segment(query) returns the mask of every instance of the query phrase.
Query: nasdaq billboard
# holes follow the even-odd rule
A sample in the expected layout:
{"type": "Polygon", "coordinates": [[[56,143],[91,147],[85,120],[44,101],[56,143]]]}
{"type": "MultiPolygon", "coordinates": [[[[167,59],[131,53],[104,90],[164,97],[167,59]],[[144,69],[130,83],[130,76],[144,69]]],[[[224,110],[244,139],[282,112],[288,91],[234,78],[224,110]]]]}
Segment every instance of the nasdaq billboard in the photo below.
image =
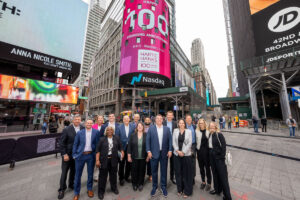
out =
{"type": "Polygon", "coordinates": [[[82,0],[28,0],[24,1],[16,0],[0,0],[0,59],[54,70],[59,71],[78,76],[80,72],[86,28],[88,9],[88,4],[82,0]]]}
{"type": "Polygon", "coordinates": [[[168,6],[164,0],[134,0],[136,1],[129,0],[125,0],[125,6],[123,18],[121,53],[120,74],[120,83],[129,85],[142,86],[169,87],[171,75],[170,68],[170,45],[169,22],[169,10],[168,6]]]}
{"type": "Polygon", "coordinates": [[[300,54],[299,47],[298,50],[294,52],[293,47],[300,45],[300,0],[273,0],[269,1],[257,0],[250,0],[249,3],[252,16],[253,24],[254,35],[256,47],[256,56],[265,56],[264,59],[265,63],[268,63],[295,56],[296,54],[300,54]]]}

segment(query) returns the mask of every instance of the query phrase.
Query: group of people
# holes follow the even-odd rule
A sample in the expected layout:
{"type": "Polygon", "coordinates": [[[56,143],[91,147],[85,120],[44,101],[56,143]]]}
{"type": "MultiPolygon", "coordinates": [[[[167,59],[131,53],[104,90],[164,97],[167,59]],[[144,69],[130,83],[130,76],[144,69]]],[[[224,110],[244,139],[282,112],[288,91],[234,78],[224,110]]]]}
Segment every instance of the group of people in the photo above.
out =
{"type": "Polygon", "coordinates": [[[62,133],[63,129],[71,124],[70,123],[69,115],[63,116],[64,115],[57,116],[59,115],[52,115],[48,118],[50,119],[44,118],[44,120],[42,126],[42,134],[46,134],[47,132],[52,133],[62,133]]]}
{"type": "Polygon", "coordinates": [[[62,159],[60,185],[58,199],[62,199],[67,188],[66,180],[69,172],[68,187],[74,191],[74,200],[78,200],[81,188],[81,178],[85,164],[87,164],[87,194],[90,198],[94,196],[93,187],[93,178],[98,182],[98,198],[103,200],[106,189],[107,176],[109,176],[110,187],[113,193],[119,194],[117,183],[117,176],[122,187],[126,182],[131,183],[134,191],[142,191],[145,180],[145,174],[149,175],[148,179],[152,182],[151,196],[156,196],[158,188],[164,196],[168,197],[167,184],[167,175],[168,163],[170,163],[170,179],[173,184],[176,184],[178,196],[186,198],[192,195],[195,182],[196,170],[196,160],[198,159],[201,177],[201,189],[209,192],[213,195],[220,195],[223,191],[223,199],[231,200],[227,169],[225,162],[226,148],[226,141],[215,122],[208,123],[201,117],[195,126],[191,115],[186,115],[185,119],[181,119],[176,122],[174,120],[174,115],[172,111],[168,111],[164,122],[163,116],[159,114],[155,116],[154,124],[148,116],[141,123],[139,114],[135,114],[131,123],[129,115],[123,116],[123,124],[116,123],[114,114],[110,114],[108,122],[105,124],[103,116],[99,115],[95,123],[90,119],[85,120],[85,127],[81,126],[81,119],[80,115],[75,115],[71,125],[66,127],[62,133],[60,144],[62,159]],[[160,189],[158,186],[158,169],[160,165],[160,189]],[[94,177],[94,173],[99,173],[98,177],[94,177]]]}

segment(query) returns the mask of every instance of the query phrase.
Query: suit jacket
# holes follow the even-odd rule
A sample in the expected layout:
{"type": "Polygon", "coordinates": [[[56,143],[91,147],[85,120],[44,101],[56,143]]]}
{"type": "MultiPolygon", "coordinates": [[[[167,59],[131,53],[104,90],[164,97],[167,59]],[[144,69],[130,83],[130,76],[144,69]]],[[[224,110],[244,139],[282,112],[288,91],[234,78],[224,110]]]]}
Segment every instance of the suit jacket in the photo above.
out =
{"type": "MultiPolygon", "coordinates": [[[[138,135],[134,133],[134,134],[131,135],[128,143],[127,154],[131,154],[131,157],[134,159],[138,157],[138,135]]],[[[143,133],[143,140],[142,151],[142,155],[145,159],[147,157],[146,148],[146,133],[143,133]]]]}
{"type": "MultiPolygon", "coordinates": [[[[185,155],[186,156],[190,156],[192,152],[191,153],[192,141],[192,134],[191,130],[187,129],[185,129],[185,137],[184,142],[182,147],[182,151],[185,155]]],[[[177,157],[179,153],[175,152],[179,150],[178,139],[180,133],[179,129],[175,129],[173,133],[173,144],[174,152],[173,152],[177,157]]]]}
{"type": "Polygon", "coordinates": [[[102,124],[101,129],[100,127],[100,131],[98,129],[98,124],[97,123],[93,125],[92,128],[98,130],[100,132],[100,136],[99,135],[100,138],[104,136],[104,132],[106,128],[106,124],[102,124]]]}
{"type": "MultiPolygon", "coordinates": [[[[152,154],[153,158],[158,159],[160,155],[160,150],[158,134],[157,130],[156,125],[152,125],[149,129],[146,138],[146,151],[149,152],[149,150],[152,154]]],[[[162,158],[166,158],[169,151],[173,152],[172,151],[172,136],[170,131],[168,127],[164,126],[163,127],[163,131],[162,148],[161,152],[162,154],[162,158]]]]}
{"type": "Polygon", "coordinates": [[[119,129],[118,131],[121,143],[122,143],[122,148],[123,146],[124,151],[126,151],[128,142],[130,137],[134,132],[135,129],[133,125],[129,124],[129,131],[128,138],[126,135],[125,126],[126,125],[123,124],[119,125],[118,129],[119,129]]]}
{"type": "MultiPolygon", "coordinates": [[[[171,134],[173,134],[175,128],[176,129],[177,128],[177,124],[173,119],[172,123],[172,127],[171,134]]],[[[164,126],[167,126],[167,121],[166,119],[163,123],[164,126]]]]}
{"type": "MultiPolygon", "coordinates": [[[[84,151],[84,150],[86,143],[86,129],[81,129],[76,135],[73,147],[73,158],[79,158],[82,154],[84,151]]],[[[98,130],[92,129],[91,139],[91,143],[92,151],[94,154],[96,150],[96,147],[98,140],[100,132],[98,130]]]]}
{"type": "MultiPolygon", "coordinates": [[[[60,151],[62,156],[68,153],[69,157],[72,157],[72,153],[74,141],[76,134],[75,129],[73,125],[73,124],[69,126],[65,128],[64,128],[61,136],[59,144],[60,146],[60,151]]],[[[84,128],[83,126],[80,126],[80,130],[84,128]]]]}
{"type": "Polygon", "coordinates": [[[218,159],[225,159],[226,153],[226,142],[225,138],[222,133],[214,133],[209,137],[212,137],[212,143],[213,149],[212,149],[214,154],[217,160],[218,159]]]}
{"type": "MultiPolygon", "coordinates": [[[[97,146],[97,154],[99,151],[100,155],[100,162],[101,166],[99,166],[103,169],[106,169],[107,167],[107,163],[109,147],[108,139],[106,136],[101,138],[97,146]]],[[[121,142],[118,136],[113,136],[113,146],[112,150],[111,161],[112,167],[117,167],[119,159],[118,152],[123,150],[121,142]]]]}

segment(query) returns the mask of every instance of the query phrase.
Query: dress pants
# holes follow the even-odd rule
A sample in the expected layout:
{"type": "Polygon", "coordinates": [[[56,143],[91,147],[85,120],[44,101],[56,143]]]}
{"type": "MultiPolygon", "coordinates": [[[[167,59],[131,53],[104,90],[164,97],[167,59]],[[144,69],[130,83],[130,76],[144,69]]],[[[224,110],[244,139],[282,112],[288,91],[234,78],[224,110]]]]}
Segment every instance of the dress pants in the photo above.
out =
{"type": "Polygon", "coordinates": [[[197,150],[198,166],[199,164],[200,171],[202,182],[205,182],[208,184],[210,185],[211,183],[211,174],[209,158],[209,154],[208,150],[199,148],[201,149],[199,150],[197,150]],[[205,175],[207,179],[207,183],[206,180],[205,179],[205,175]]]}
{"type": "Polygon", "coordinates": [[[93,177],[95,162],[95,155],[92,153],[88,154],[83,154],[79,157],[75,159],[75,170],[76,168],[75,176],[74,189],[74,193],[75,195],[79,195],[80,194],[81,184],[81,178],[83,171],[85,163],[87,163],[87,170],[88,174],[87,187],[88,190],[92,190],[93,186],[93,177]]]}
{"type": "Polygon", "coordinates": [[[146,160],[144,159],[133,159],[132,162],[131,169],[132,181],[132,185],[135,186],[139,186],[144,184],[145,173],[146,167],[146,160]]]}
{"type": "Polygon", "coordinates": [[[170,179],[172,179],[173,181],[174,177],[174,156],[176,155],[172,154],[172,157],[170,159],[170,179]]]}
{"type": "Polygon", "coordinates": [[[60,186],[59,191],[63,191],[67,189],[66,181],[68,173],[69,171],[69,182],[68,186],[73,188],[74,187],[75,169],[75,163],[74,159],[70,156],[69,157],[69,161],[64,161],[63,157],[62,160],[61,170],[62,170],[60,181],[60,186]]]}
{"type": "Polygon", "coordinates": [[[120,181],[126,179],[124,180],[128,180],[129,177],[131,172],[131,164],[132,163],[128,162],[128,158],[127,149],[124,153],[124,157],[122,161],[120,161],[119,170],[118,175],[119,173],[119,179],[120,181]]]}
{"type": "Polygon", "coordinates": [[[147,174],[148,176],[152,176],[151,166],[151,162],[149,160],[147,163],[147,174]]]}
{"type": "Polygon", "coordinates": [[[262,124],[262,132],[267,132],[267,125],[266,124],[262,124]]]}
{"type": "Polygon", "coordinates": [[[192,174],[193,180],[196,176],[196,143],[193,143],[192,146],[192,152],[193,152],[191,156],[192,162],[192,174]]]}
{"type": "Polygon", "coordinates": [[[109,178],[112,192],[113,190],[114,192],[117,188],[117,172],[118,166],[112,167],[111,162],[111,158],[108,158],[107,162],[107,166],[106,168],[102,168],[100,167],[98,190],[98,195],[103,194],[105,193],[107,178],[109,172],[109,178]]]}
{"type": "Polygon", "coordinates": [[[228,179],[228,176],[227,167],[225,163],[225,159],[216,159],[216,158],[213,151],[210,148],[209,152],[211,167],[213,175],[214,187],[214,188],[217,193],[221,193],[223,190],[223,194],[226,200],[230,200],[232,199],[231,197],[228,179]]]}
{"type": "Polygon", "coordinates": [[[166,157],[162,158],[161,152],[160,155],[158,159],[153,158],[150,160],[151,164],[152,178],[152,185],[153,189],[157,189],[158,185],[158,168],[160,162],[160,169],[161,171],[160,176],[161,174],[160,183],[161,189],[167,189],[167,173],[168,157],[166,157]]]}
{"type": "Polygon", "coordinates": [[[189,196],[192,195],[193,189],[192,162],[192,157],[190,156],[179,157],[174,155],[174,163],[175,173],[177,188],[178,193],[179,193],[183,192],[184,194],[189,196]]]}

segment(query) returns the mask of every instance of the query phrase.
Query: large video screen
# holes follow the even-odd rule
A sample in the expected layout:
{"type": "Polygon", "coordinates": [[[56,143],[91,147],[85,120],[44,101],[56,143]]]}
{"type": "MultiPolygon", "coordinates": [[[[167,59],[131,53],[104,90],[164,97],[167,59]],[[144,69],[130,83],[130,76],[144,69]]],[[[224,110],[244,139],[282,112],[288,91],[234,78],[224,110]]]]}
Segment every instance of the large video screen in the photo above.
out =
{"type": "Polygon", "coordinates": [[[81,0],[28,0],[24,1],[20,0],[2,0],[0,3],[0,58],[15,62],[53,69],[59,69],[59,71],[66,71],[72,73],[79,74],[82,60],[82,56],[85,37],[88,9],[88,4],[81,0]]]}
{"type": "Polygon", "coordinates": [[[188,86],[194,90],[196,93],[196,83],[194,78],[188,73],[186,69],[177,62],[175,62],[175,86],[178,87],[188,86]]]}
{"type": "Polygon", "coordinates": [[[166,87],[170,85],[170,79],[171,75],[170,68],[170,45],[169,22],[169,10],[168,6],[164,0],[137,0],[133,1],[129,0],[125,0],[125,6],[123,20],[121,52],[120,77],[120,84],[139,85],[144,85],[160,87],[166,87]]]}
{"type": "Polygon", "coordinates": [[[22,78],[13,76],[3,75],[0,74],[0,98],[6,99],[23,100],[42,102],[68,103],[69,104],[77,104],[78,94],[79,88],[67,85],[58,84],[36,80],[22,78]]]}
{"type": "Polygon", "coordinates": [[[293,47],[300,45],[300,0],[272,0],[268,1],[260,0],[249,0],[250,7],[252,15],[254,35],[256,46],[256,56],[264,56],[264,62],[268,63],[295,56],[295,55],[300,53],[299,51],[294,51],[293,47]]]}

